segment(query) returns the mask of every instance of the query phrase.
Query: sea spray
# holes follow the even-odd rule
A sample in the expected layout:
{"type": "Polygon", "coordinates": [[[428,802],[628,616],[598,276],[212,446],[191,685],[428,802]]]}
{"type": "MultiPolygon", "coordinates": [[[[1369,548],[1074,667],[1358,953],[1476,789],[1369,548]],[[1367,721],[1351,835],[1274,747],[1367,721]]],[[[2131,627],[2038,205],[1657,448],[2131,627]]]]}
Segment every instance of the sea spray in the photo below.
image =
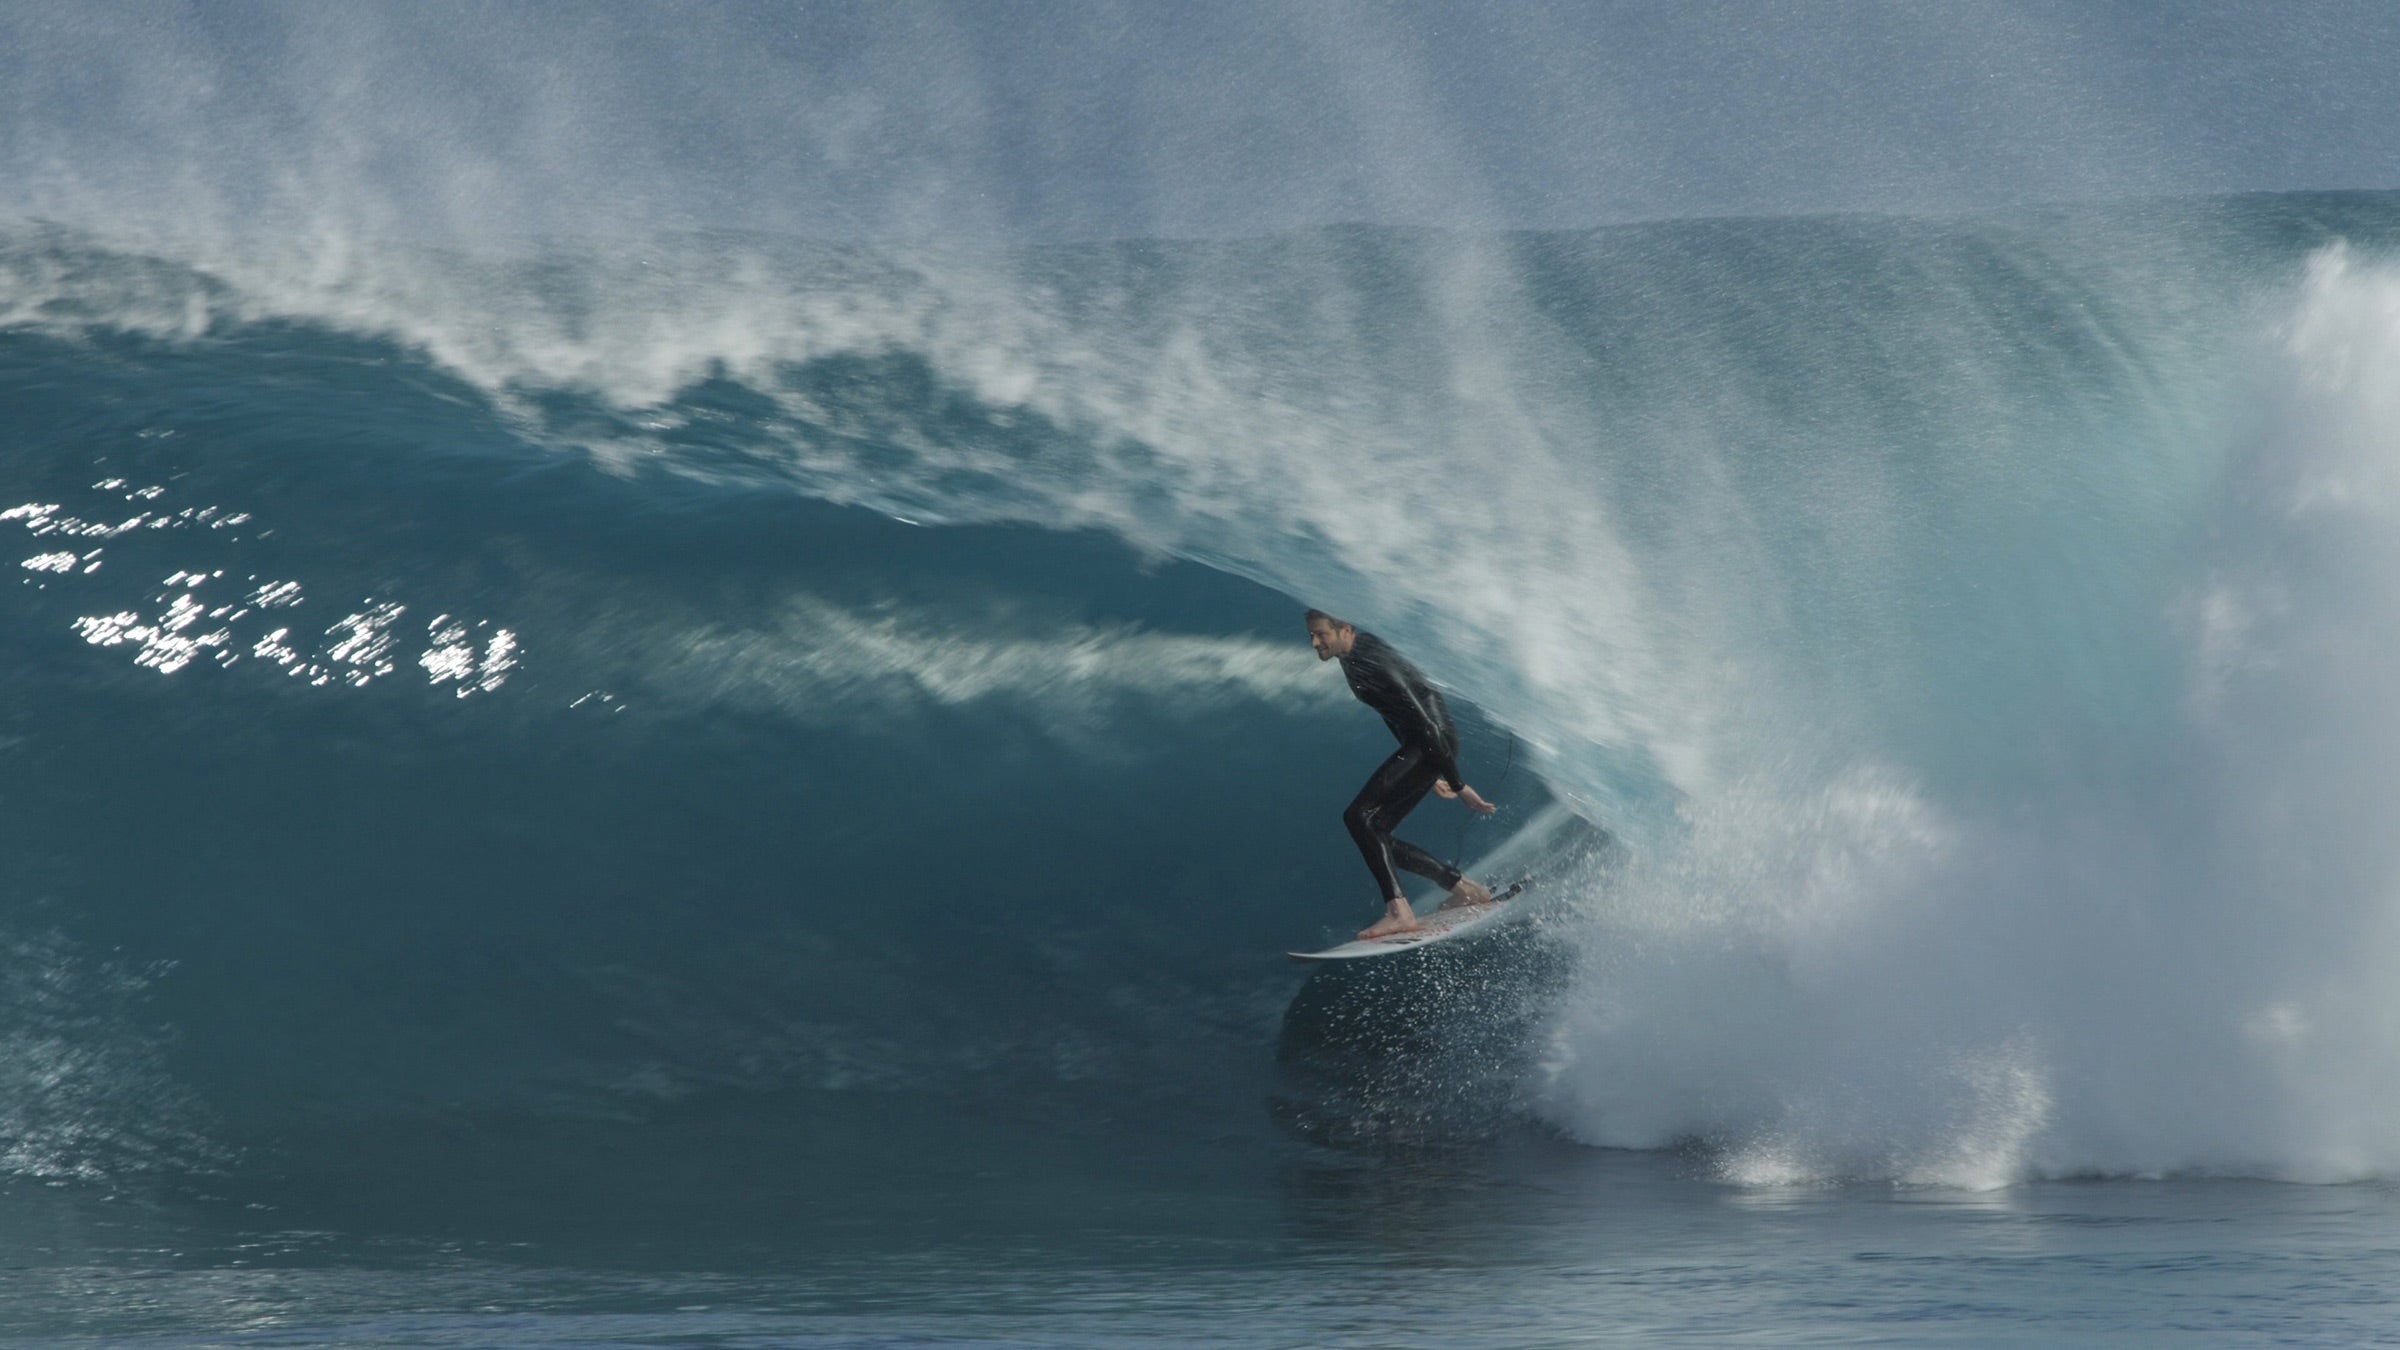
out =
{"type": "Polygon", "coordinates": [[[1986,1187],[2042,1174],[2234,1172],[2321,1181],[2388,1175],[2400,1162],[2389,1067],[2400,1060],[2400,1011],[2389,991],[2400,905],[2400,856],[2384,823],[2400,805],[2400,740],[2387,695],[2400,671],[2400,571],[2393,384],[2400,371],[2392,272],[2335,248],[2311,258],[2247,388],[2257,401],[2230,441],[2222,492],[2188,532],[2182,569],[2149,618],[2186,656],[2152,694],[2152,734],[2067,749],[1999,795],[1941,797],[1908,776],[1864,769],[1820,788],[1730,793],[1691,807],[1686,847],[1655,856],[1590,906],[1584,979],[1551,1031],[1551,1113],[1583,1139],[1621,1145],[1705,1144],[1726,1177],[1751,1183],[1862,1178],[1986,1187]]]}

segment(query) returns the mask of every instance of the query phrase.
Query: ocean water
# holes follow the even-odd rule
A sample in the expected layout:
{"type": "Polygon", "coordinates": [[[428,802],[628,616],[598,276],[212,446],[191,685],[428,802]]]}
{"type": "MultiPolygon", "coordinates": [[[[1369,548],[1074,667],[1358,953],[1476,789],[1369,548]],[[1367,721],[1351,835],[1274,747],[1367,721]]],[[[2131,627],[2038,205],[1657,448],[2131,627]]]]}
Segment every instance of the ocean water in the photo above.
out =
{"type": "Polygon", "coordinates": [[[0,1337],[38,1345],[1461,1344],[2400,1340],[2400,714],[2400,197],[2332,193],[1994,216],[1693,221],[1516,236],[1349,227],[1250,240],[933,251],[709,232],[445,245],[139,233],[19,219],[0,240],[0,688],[0,1337]],[[1342,970],[1285,961],[1372,918],[1375,897],[1337,818],[1387,738],[1302,641],[1311,604],[1382,632],[1452,692],[1491,822],[1430,802],[1408,833],[1493,875],[1538,866],[1527,919],[1495,938],[1342,970]]]}

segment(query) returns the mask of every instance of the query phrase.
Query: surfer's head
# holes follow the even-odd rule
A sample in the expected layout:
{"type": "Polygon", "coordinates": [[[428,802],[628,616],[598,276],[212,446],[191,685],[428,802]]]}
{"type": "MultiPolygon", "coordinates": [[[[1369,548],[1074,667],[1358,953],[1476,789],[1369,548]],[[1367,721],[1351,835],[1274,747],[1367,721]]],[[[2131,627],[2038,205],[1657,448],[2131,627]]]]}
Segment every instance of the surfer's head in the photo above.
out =
{"type": "Polygon", "coordinates": [[[1321,660],[1329,660],[1348,655],[1355,641],[1357,631],[1354,625],[1315,609],[1310,609],[1304,616],[1311,644],[1321,660]]]}

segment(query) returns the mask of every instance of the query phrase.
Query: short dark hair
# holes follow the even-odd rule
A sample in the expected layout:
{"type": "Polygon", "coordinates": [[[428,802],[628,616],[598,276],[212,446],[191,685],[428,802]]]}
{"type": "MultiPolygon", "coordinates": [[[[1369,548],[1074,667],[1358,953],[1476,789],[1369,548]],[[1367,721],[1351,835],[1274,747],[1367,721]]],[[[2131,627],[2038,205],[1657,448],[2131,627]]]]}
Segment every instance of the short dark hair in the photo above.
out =
{"type": "Polygon", "coordinates": [[[1312,626],[1319,621],[1323,621],[1337,628],[1354,626],[1347,622],[1318,609],[1311,608],[1304,614],[1304,624],[1312,626]]]}

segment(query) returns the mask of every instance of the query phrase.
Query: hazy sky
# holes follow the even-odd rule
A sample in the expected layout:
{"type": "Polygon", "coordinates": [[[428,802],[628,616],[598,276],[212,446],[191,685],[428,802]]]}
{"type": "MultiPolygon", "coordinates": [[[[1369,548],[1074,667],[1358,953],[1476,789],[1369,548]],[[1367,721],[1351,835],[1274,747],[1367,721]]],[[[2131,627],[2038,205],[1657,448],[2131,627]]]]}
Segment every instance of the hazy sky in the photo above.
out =
{"type": "Polygon", "coordinates": [[[93,4],[26,2],[0,6],[0,209],[61,217],[116,213],[237,221],[269,206],[379,228],[441,232],[725,226],[877,235],[1042,237],[1251,233],[1327,221],[1567,226],[1663,216],[1860,209],[1936,211],[2043,200],[2297,187],[2400,187],[2400,4],[2389,0],[2204,4],[2142,0],[1545,4],[1130,3],[800,4],[93,4]]]}

